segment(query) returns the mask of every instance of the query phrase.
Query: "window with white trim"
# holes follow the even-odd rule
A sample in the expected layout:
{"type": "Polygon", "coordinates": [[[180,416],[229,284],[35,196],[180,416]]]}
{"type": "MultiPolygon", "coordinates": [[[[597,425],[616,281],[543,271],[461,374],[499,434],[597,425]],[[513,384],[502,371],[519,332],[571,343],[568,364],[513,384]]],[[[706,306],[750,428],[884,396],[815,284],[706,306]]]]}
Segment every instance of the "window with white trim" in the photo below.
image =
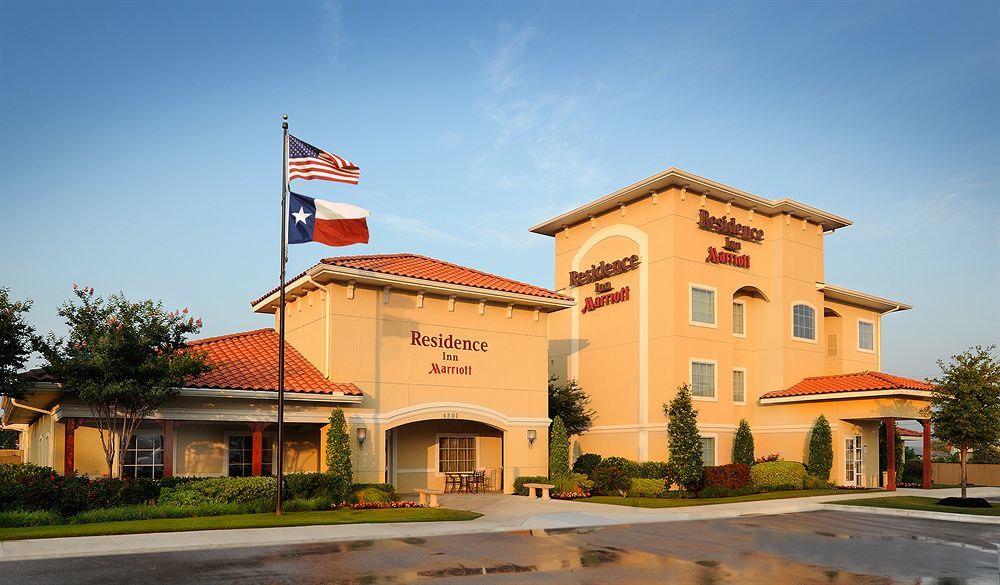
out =
{"type": "Polygon", "coordinates": [[[733,380],[732,393],[733,401],[737,403],[746,403],[746,371],[743,369],[734,369],[732,373],[732,382],[733,380]]]}
{"type": "Polygon", "coordinates": [[[701,397],[715,398],[716,394],[716,364],[713,362],[697,361],[691,361],[691,388],[692,396],[701,397]]]}
{"type": "Polygon", "coordinates": [[[816,337],[816,313],[814,308],[808,305],[799,303],[793,306],[793,338],[815,341],[816,337]]]}
{"type": "Polygon", "coordinates": [[[713,437],[700,437],[701,445],[701,451],[703,463],[704,466],[716,466],[715,455],[715,451],[716,439],[713,437]]]}
{"type": "Polygon", "coordinates": [[[868,351],[874,351],[874,322],[859,319],[858,324],[858,346],[859,350],[868,351]]]}
{"type": "Polygon", "coordinates": [[[137,433],[131,437],[123,457],[122,475],[126,477],[139,478],[163,479],[163,434],[137,433]]]}
{"type": "Polygon", "coordinates": [[[476,455],[476,436],[438,436],[438,471],[442,473],[467,472],[475,471],[477,466],[476,455]]]}
{"type": "MultiPolygon", "coordinates": [[[[232,477],[241,477],[252,476],[253,466],[253,439],[252,434],[234,434],[228,436],[228,475],[232,477]]],[[[262,439],[262,475],[269,476],[273,474],[273,454],[271,438],[265,435],[262,439]]]]}
{"type": "Polygon", "coordinates": [[[733,306],[733,334],[737,336],[744,337],[746,336],[746,304],[741,301],[734,301],[733,306]]]}
{"type": "Polygon", "coordinates": [[[716,321],[715,314],[715,291],[711,289],[691,285],[691,321],[698,324],[715,325],[716,321]]]}

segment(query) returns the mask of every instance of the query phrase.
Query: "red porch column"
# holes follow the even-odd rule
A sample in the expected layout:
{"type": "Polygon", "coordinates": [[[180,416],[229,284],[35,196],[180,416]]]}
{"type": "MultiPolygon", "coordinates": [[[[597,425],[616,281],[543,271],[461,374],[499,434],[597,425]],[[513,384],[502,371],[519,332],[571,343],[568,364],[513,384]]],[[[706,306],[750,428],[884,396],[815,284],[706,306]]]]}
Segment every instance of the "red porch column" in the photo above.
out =
{"type": "Polygon", "coordinates": [[[266,423],[249,423],[252,433],[252,476],[262,476],[262,462],[263,440],[262,433],[266,423]]]}
{"type": "Polygon", "coordinates": [[[921,423],[923,427],[923,489],[932,489],[932,475],[931,456],[932,452],[931,443],[931,420],[922,420],[921,423]]]}
{"type": "Polygon", "coordinates": [[[75,432],[80,423],[80,419],[76,418],[68,418],[64,420],[64,476],[75,475],[75,432]]]}
{"type": "Polygon", "coordinates": [[[896,465],[895,442],[895,418],[889,417],[884,419],[886,431],[887,467],[887,483],[885,487],[887,491],[896,491],[896,465]]]}
{"type": "Polygon", "coordinates": [[[175,432],[178,425],[179,427],[179,421],[165,420],[162,421],[163,439],[163,478],[173,477],[173,461],[175,432]]]}

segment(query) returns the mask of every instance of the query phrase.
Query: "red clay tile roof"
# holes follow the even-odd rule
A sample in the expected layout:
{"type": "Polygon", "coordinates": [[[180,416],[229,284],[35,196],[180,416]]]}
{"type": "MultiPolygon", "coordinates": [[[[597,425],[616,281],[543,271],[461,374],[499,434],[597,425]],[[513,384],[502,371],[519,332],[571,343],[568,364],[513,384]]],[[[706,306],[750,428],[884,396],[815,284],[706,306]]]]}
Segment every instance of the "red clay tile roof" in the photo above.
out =
{"type": "MultiPolygon", "coordinates": [[[[364,255],[334,257],[322,259],[319,264],[342,267],[451,284],[560,300],[573,300],[573,298],[550,290],[455,264],[411,253],[364,255]]],[[[255,305],[278,290],[275,288],[250,304],[255,305]]],[[[291,282],[303,275],[288,280],[291,282]]]]}
{"type": "MultiPolygon", "coordinates": [[[[187,383],[187,387],[277,391],[278,335],[272,328],[249,331],[188,342],[191,349],[207,352],[209,363],[213,365],[213,370],[187,383]]],[[[318,369],[309,362],[296,350],[286,342],[285,347],[285,390],[291,392],[326,394],[341,392],[346,395],[359,396],[363,393],[354,384],[332,382],[326,379],[318,369]]]]}
{"type": "Polygon", "coordinates": [[[896,434],[903,437],[921,437],[923,436],[921,432],[915,431],[907,428],[896,426],[896,434]]]}
{"type": "Polygon", "coordinates": [[[761,396],[762,399],[802,396],[822,394],[849,392],[910,389],[915,390],[933,390],[934,386],[925,382],[878,372],[865,371],[856,373],[806,378],[788,389],[769,392],[761,396]]]}

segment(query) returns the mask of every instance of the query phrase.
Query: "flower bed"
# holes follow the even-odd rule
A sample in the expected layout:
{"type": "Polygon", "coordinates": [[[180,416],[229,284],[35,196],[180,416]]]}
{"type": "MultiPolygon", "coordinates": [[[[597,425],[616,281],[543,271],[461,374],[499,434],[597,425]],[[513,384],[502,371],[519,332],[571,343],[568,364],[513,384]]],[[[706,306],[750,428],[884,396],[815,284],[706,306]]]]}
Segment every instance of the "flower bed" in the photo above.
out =
{"type": "Polygon", "coordinates": [[[379,502],[369,502],[357,503],[350,505],[351,508],[360,510],[369,509],[387,509],[410,508],[423,508],[425,506],[415,502],[406,500],[397,500],[399,501],[379,502]]]}
{"type": "Polygon", "coordinates": [[[581,498],[589,498],[591,494],[585,491],[581,491],[579,492],[564,492],[554,493],[549,496],[553,499],[562,500],[569,500],[581,498]]]}

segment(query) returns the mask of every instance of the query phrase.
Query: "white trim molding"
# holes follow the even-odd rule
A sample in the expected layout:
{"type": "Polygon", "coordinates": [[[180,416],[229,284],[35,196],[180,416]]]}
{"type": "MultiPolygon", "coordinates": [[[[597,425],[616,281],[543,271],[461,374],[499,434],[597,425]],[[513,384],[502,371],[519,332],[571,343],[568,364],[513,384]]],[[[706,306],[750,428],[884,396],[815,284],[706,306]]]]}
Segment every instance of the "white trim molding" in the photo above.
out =
{"type": "MultiPolygon", "coordinates": [[[[179,391],[181,396],[190,397],[204,397],[233,399],[234,398],[272,400],[277,400],[277,391],[230,389],[200,388],[183,388],[179,391]]],[[[284,396],[285,400],[316,402],[351,403],[359,403],[363,401],[364,396],[347,395],[341,392],[325,393],[290,392],[285,391],[284,396]]]]}

